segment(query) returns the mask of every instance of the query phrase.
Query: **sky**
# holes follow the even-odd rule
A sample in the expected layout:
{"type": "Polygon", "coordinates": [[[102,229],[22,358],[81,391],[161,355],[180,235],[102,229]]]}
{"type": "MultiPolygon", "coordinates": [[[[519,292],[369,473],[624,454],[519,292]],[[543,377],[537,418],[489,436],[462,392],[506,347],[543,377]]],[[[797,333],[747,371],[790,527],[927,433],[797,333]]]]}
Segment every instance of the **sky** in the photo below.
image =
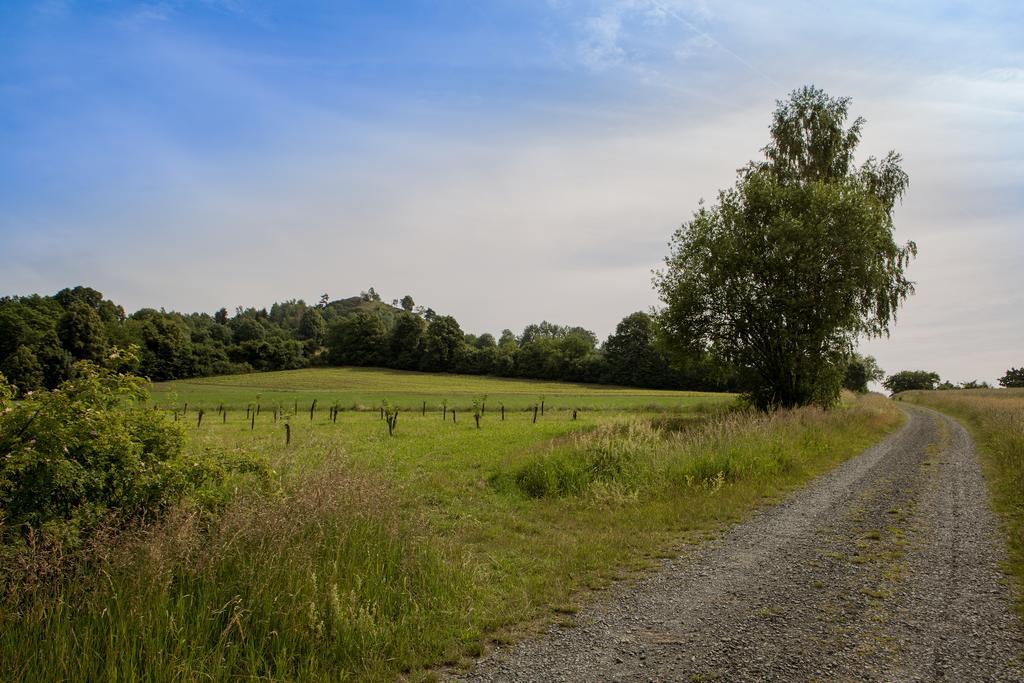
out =
{"type": "Polygon", "coordinates": [[[908,271],[918,290],[905,304],[889,337],[861,344],[885,370],[927,369],[953,381],[994,380],[1024,359],[1024,3],[623,0],[440,0],[400,2],[217,0],[122,2],[115,0],[0,2],[0,294],[50,293],[77,284],[92,286],[130,311],[143,307],[209,312],[294,298],[347,297],[373,286],[387,301],[408,294],[477,333],[516,329],[541,320],[589,327],[603,339],[626,314],[659,305],[651,283],[673,231],[735,180],[735,170],[761,155],[775,102],[806,83],[852,99],[851,112],[867,119],[859,157],[901,152],[911,186],[895,217],[897,241],[914,240],[920,252],[908,271]]]}

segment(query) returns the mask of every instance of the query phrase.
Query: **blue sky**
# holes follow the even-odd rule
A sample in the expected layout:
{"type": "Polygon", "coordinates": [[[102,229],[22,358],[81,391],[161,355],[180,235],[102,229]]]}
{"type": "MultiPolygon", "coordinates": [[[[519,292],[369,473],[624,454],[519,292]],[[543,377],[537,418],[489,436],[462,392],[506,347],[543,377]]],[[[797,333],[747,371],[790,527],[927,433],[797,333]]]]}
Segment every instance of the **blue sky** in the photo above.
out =
{"type": "Polygon", "coordinates": [[[0,3],[0,292],[21,294],[87,283],[131,309],[152,305],[187,311],[268,304],[276,299],[350,295],[373,285],[389,300],[410,292],[419,302],[456,316],[470,332],[498,331],[545,319],[588,326],[603,336],[627,313],[657,304],[649,282],[672,231],[764,146],[773,102],[806,82],[853,98],[853,112],[867,118],[863,155],[903,152],[912,187],[897,215],[897,237],[917,241],[921,253],[910,272],[919,285],[890,338],[865,344],[887,370],[926,367],[952,379],[993,379],[1009,366],[1023,364],[1024,276],[1024,10],[1019,3],[862,2],[848,3],[644,0],[503,2],[271,2],[248,0],[137,2],[48,0],[0,3]]]}

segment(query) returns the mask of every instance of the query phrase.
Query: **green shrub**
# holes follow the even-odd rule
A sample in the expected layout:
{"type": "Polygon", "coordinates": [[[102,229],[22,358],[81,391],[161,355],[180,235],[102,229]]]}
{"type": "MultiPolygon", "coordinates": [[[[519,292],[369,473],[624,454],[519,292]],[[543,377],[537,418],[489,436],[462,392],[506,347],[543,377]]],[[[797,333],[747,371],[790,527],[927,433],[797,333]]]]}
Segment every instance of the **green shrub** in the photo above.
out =
{"type": "Polygon", "coordinates": [[[73,544],[81,535],[114,513],[123,519],[156,514],[190,490],[223,479],[229,471],[259,469],[258,464],[244,458],[226,459],[219,457],[182,459],[184,437],[180,426],[168,420],[164,413],[148,409],[142,379],[84,362],[76,365],[74,376],[54,390],[29,393],[19,402],[12,401],[13,387],[0,378],[0,542],[7,543],[40,531],[53,540],[73,544]]]}

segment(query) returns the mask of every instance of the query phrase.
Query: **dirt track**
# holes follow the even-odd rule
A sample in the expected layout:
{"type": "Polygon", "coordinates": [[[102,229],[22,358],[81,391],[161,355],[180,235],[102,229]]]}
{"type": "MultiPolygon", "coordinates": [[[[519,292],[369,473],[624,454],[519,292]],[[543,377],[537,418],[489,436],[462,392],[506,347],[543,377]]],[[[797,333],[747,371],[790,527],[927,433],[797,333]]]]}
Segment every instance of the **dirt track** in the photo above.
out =
{"type": "Polygon", "coordinates": [[[777,505],[760,513],[714,542],[664,564],[661,570],[639,583],[620,585],[578,615],[578,627],[553,628],[542,637],[493,654],[466,675],[465,680],[559,681],[858,680],[899,681],[1024,681],[1024,628],[1012,612],[1010,593],[997,567],[1003,551],[995,518],[988,507],[984,484],[970,436],[954,421],[930,410],[908,407],[909,420],[898,432],[777,505]]]}

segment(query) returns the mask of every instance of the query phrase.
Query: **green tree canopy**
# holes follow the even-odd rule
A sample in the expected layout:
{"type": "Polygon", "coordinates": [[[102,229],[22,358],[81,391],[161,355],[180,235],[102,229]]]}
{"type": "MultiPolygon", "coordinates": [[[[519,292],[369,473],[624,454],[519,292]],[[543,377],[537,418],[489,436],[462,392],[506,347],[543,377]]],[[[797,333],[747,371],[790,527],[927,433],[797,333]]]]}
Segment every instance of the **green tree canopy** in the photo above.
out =
{"type": "Polygon", "coordinates": [[[742,169],[734,187],[719,192],[717,205],[702,208],[674,234],[665,268],[654,279],[664,305],[659,318],[670,342],[695,352],[711,352],[744,370],[749,397],[760,408],[835,403],[854,343],[861,336],[886,335],[898,306],[913,290],[903,271],[917,249],[911,242],[899,247],[893,239],[892,209],[909,183],[896,153],[854,167],[853,158],[863,122],[859,119],[845,129],[849,99],[831,97],[811,86],[794,91],[787,102],[778,103],[765,160],[742,169]]]}
{"type": "Polygon", "coordinates": [[[307,308],[303,313],[298,328],[298,335],[300,339],[307,340],[317,345],[322,344],[326,336],[327,326],[319,309],[315,308],[307,308]]]}
{"type": "Polygon", "coordinates": [[[872,356],[864,356],[855,353],[851,357],[846,368],[843,380],[843,388],[860,393],[867,393],[869,382],[881,382],[885,376],[884,371],[878,367],[876,359],[872,356]]]}
{"type": "Polygon", "coordinates": [[[619,322],[614,333],[608,337],[603,347],[607,362],[608,381],[615,384],[634,385],[654,387],[665,386],[671,381],[671,372],[667,362],[656,348],[656,326],[651,316],[643,312],[635,312],[619,322]]]}
{"type": "Polygon", "coordinates": [[[427,323],[419,316],[404,310],[397,318],[395,325],[391,331],[388,343],[390,359],[389,366],[401,369],[418,369],[423,351],[424,338],[427,327],[427,323]]]}
{"type": "Polygon", "coordinates": [[[32,349],[27,346],[22,345],[12,354],[7,357],[0,366],[0,370],[10,383],[18,389],[19,395],[42,388],[44,384],[44,375],[43,368],[32,349]]]}
{"type": "Polygon", "coordinates": [[[65,288],[56,293],[53,298],[64,308],[69,309],[73,303],[82,303],[96,311],[102,321],[106,323],[124,320],[125,313],[123,308],[104,298],[102,293],[90,287],[77,286],[73,288],[65,288]]]}
{"type": "Polygon", "coordinates": [[[387,344],[387,329],[379,317],[365,312],[358,312],[335,321],[330,327],[327,338],[328,354],[332,363],[342,365],[352,365],[367,366],[380,364],[387,344]]]}
{"type": "Polygon", "coordinates": [[[144,309],[133,314],[132,321],[137,327],[137,336],[141,341],[140,373],[152,380],[159,381],[189,376],[192,346],[188,325],[178,315],[166,313],[152,309],[144,309]]]}
{"type": "Polygon", "coordinates": [[[934,372],[916,370],[918,371],[901,371],[887,377],[883,383],[884,387],[889,390],[891,394],[896,394],[904,391],[915,390],[934,390],[941,380],[939,375],[934,372]]]}
{"type": "Polygon", "coordinates": [[[82,360],[101,361],[107,349],[107,342],[104,325],[98,313],[87,304],[81,301],[72,301],[58,322],[57,327],[57,332],[62,345],[75,359],[82,360]]]}
{"type": "Polygon", "coordinates": [[[1000,385],[1007,388],[1024,388],[1024,367],[1018,368],[1011,368],[1007,370],[1003,377],[998,380],[1000,385]]]}
{"type": "Polygon", "coordinates": [[[464,334],[455,318],[448,316],[435,316],[429,323],[425,334],[421,368],[428,371],[450,371],[454,369],[459,360],[465,345],[464,334]]]}

